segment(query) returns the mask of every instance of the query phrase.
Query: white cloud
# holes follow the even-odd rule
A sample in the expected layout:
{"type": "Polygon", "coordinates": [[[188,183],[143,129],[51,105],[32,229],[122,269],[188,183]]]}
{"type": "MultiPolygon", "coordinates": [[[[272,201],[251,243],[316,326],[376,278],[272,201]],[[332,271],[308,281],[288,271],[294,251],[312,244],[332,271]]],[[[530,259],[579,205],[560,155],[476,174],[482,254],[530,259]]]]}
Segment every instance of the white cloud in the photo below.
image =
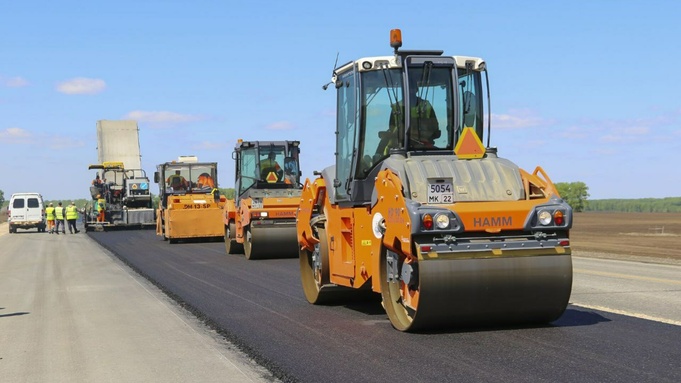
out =
{"type": "Polygon", "coordinates": [[[126,119],[131,119],[140,122],[145,122],[155,124],[170,124],[183,123],[197,121],[202,119],[200,116],[190,115],[166,111],[141,111],[131,111],[123,117],[126,119]]]}
{"type": "Polygon", "coordinates": [[[28,81],[21,77],[18,76],[14,77],[6,78],[0,77],[0,84],[1,84],[7,87],[11,87],[15,88],[28,86],[29,85],[28,81]]]}
{"type": "Polygon", "coordinates": [[[16,127],[13,127],[0,131],[0,142],[17,143],[26,143],[30,142],[31,133],[24,129],[16,127]]]}
{"type": "Polygon", "coordinates": [[[49,136],[42,134],[35,135],[24,129],[16,127],[13,127],[0,131],[0,142],[4,142],[12,144],[26,144],[31,146],[44,147],[55,150],[75,148],[85,146],[84,141],[80,139],[62,136],[49,136]]]}
{"type": "Polygon", "coordinates": [[[537,116],[532,112],[528,110],[511,110],[509,114],[492,114],[492,128],[509,129],[519,129],[539,126],[548,124],[549,122],[537,116]]]}
{"type": "Polygon", "coordinates": [[[82,140],[69,137],[59,136],[52,136],[46,140],[46,143],[49,148],[55,150],[76,148],[85,146],[85,144],[82,140]]]}
{"type": "Polygon", "coordinates": [[[633,126],[631,127],[616,127],[609,129],[609,133],[599,137],[602,142],[612,143],[635,142],[640,140],[641,136],[645,136],[650,134],[650,128],[643,126],[633,126]]]}
{"type": "Polygon", "coordinates": [[[265,125],[265,129],[272,130],[290,130],[295,128],[295,127],[292,123],[285,121],[278,121],[280,122],[275,122],[267,125],[266,127],[265,125]]]}
{"type": "Polygon", "coordinates": [[[560,133],[560,137],[568,139],[579,139],[588,138],[590,134],[589,129],[579,126],[573,126],[565,129],[560,133]]]}
{"type": "Polygon", "coordinates": [[[625,128],[623,129],[623,133],[629,136],[647,135],[650,131],[650,127],[645,127],[642,126],[638,127],[633,127],[625,128]]]}
{"type": "Polygon", "coordinates": [[[332,108],[325,108],[327,109],[323,109],[320,114],[323,117],[336,117],[336,110],[332,108]]]}
{"type": "Polygon", "coordinates": [[[106,84],[104,80],[79,77],[68,80],[62,82],[57,85],[57,90],[62,93],[67,94],[96,94],[100,93],[105,90],[106,84]]]}
{"type": "Polygon", "coordinates": [[[225,142],[218,142],[204,141],[194,146],[193,145],[192,149],[199,150],[215,150],[226,149],[230,146],[225,142]]]}

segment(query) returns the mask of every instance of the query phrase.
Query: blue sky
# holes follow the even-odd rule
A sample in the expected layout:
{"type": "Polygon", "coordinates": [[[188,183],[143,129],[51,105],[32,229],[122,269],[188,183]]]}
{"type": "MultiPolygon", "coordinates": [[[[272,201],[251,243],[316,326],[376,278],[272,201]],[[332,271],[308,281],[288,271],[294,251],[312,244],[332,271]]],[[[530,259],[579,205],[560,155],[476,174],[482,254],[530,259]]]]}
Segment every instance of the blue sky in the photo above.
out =
{"type": "Polygon", "coordinates": [[[218,161],[220,187],[232,187],[234,174],[231,153],[238,138],[249,140],[300,140],[303,177],[334,162],[335,93],[320,89],[329,80],[337,53],[341,64],[365,56],[390,55],[389,30],[401,27],[405,49],[441,49],[450,55],[480,56],[487,61],[490,74],[493,118],[491,142],[501,154],[530,172],[540,164],[554,182],[585,181],[593,199],[681,196],[681,21],[681,1],[496,1],[474,2],[432,1],[347,1],[343,2],[225,1],[22,1],[3,1],[0,6],[0,186],[7,198],[14,192],[39,191],[48,199],[86,198],[93,173],[86,168],[96,161],[96,120],[136,119],[139,125],[143,166],[151,178],[156,165],[182,155],[197,155],[201,161],[218,161]]]}

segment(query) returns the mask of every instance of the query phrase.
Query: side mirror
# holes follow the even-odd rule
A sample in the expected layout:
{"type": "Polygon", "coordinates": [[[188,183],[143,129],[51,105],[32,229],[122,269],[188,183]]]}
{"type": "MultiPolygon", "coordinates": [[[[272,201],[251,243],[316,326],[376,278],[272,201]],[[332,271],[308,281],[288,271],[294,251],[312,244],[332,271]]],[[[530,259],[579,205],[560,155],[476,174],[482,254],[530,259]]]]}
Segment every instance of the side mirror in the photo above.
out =
{"type": "Polygon", "coordinates": [[[159,183],[160,177],[160,175],[158,171],[154,172],[154,181],[155,183],[159,183]]]}
{"type": "Polygon", "coordinates": [[[285,174],[288,175],[297,175],[298,173],[298,167],[294,157],[286,157],[284,160],[284,164],[285,174]]]}
{"type": "Polygon", "coordinates": [[[232,153],[232,159],[235,160],[237,159],[237,153],[238,152],[234,151],[232,153]]]}

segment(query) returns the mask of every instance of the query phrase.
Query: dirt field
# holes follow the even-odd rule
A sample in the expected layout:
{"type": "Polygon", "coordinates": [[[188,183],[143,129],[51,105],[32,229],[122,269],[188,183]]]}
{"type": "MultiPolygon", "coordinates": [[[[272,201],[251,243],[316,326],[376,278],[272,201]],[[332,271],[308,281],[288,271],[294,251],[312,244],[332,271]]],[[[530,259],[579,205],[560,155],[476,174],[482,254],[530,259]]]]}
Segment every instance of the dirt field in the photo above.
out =
{"type": "Polygon", "coordinates": [[[574,223],[570,235],[572,248],[576,251],[582,251],[614,254],[625,256],[663,258],[681,261],[681,213],[627,213],[583,212],[574,214],[574,223]]]}

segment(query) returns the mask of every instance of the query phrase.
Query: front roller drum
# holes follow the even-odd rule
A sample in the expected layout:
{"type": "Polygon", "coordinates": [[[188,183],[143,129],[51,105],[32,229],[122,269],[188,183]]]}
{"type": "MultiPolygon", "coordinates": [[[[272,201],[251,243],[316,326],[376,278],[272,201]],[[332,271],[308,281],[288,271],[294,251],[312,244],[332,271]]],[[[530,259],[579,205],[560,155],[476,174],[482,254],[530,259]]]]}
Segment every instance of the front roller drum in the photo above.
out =
{"type": "Polygon", "coordinates": [[[244,229],[244,237],[243,248],[246,259],[250,260],[280,258],[295,258],[298,254],[297,234],[295,225],[289,226],[278,226],[274,225],[264,226],[251,226],[244,229]]]}
{"type": "Polygon", "coordinates": [[[384,306],[393,326],[400,331],[414,331],[446,327],[546,323],[557,320],[566,309],[571,292],[572,280],[572,263],[570,254],[556,255],[522,256],[492,258],[433,260],[422,260],[413,264],[405,263],[405,258],[388,250],[381,257],[381,287],[384,306]]]}

